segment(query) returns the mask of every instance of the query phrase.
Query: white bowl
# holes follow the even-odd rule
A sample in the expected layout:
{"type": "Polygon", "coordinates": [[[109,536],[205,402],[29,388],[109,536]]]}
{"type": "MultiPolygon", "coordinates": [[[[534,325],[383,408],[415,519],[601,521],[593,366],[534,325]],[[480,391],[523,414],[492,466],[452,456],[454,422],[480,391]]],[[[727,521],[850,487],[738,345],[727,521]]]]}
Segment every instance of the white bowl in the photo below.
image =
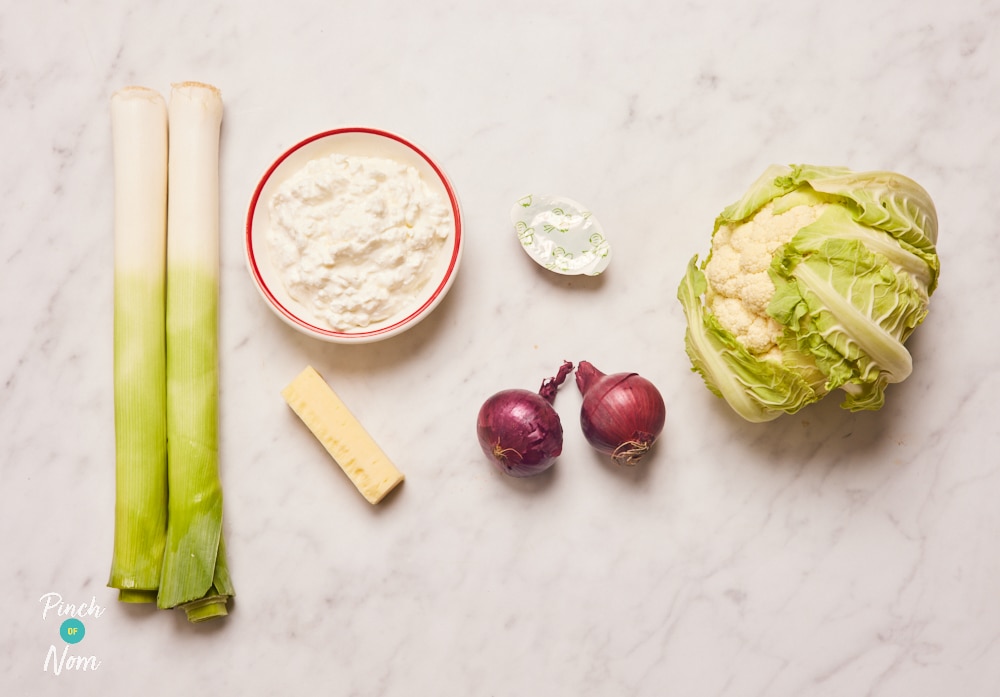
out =
{"type": "Polygon", "coordinates": [[[245,243],[248,268],[257,288],[269,307],[290,326],[310,336],[331,342],[344,343],[363,343],[385,339],[411,328],[428,315],[442,300],[452,285],[459,266],[463,245],[462,219],[459,202],[453,187],[440,166],[421,149],[398,135],[373,128],[349,127],[322,132],[299,142],[280,156],[263,175],[252,196],[247,217],[245,243]],[[355,330],[339,331],[327,327],[305,307],[290,297],[281,281],[267,248],[269,220],[268,203],[278,187],[308,162],[334,153],[357,156],[382,157],[415,167],[429,187],[450,204],[454,225],[454,229],[429,281],[411,303],[391,318],[355,330]]]}

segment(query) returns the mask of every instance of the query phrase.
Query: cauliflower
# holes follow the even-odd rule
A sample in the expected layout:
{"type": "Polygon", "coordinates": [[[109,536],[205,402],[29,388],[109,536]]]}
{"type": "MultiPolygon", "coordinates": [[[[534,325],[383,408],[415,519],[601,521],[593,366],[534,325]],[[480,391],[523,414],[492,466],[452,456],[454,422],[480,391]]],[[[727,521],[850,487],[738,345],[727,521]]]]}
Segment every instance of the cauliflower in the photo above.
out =
{"type": "Polygon", "coordinates": [[[697,254],[690,261],[677,293],[688,323],[684,344],[694,370],[702,375],[707,387],[749,422],[762,422],[792,413],[838,389],[844,392],[843,408],[874,411],[884,404],[886,386],[906,379],[914,365],[904,343],[926,315],[930,296],[936,288],[940,267],[937,251],[937,215],[929,194],[912,179],[887,171],[855,172],[845,168],[802,165],[769,167],[740,199],[724,209],[715,221],[710,253],[700,266],[697,254]]]}
{"type": "Polygon", "coordinates": [[[736,226],[721,225],[713,237],[711,252],[705,270],[708,286],[706,297],[707,306],[723,327],[729,331],[754,354],[773,359],[781,358],[775,342],[782,332],[782,326],[767,314],[767,308],[775,292],[775,287],[768,272],[774,254],[792,239],[800,229],[818,219],[826,205],[799,206],[774,214],[773,202],[769,202],[748,220],[736,226]]]}

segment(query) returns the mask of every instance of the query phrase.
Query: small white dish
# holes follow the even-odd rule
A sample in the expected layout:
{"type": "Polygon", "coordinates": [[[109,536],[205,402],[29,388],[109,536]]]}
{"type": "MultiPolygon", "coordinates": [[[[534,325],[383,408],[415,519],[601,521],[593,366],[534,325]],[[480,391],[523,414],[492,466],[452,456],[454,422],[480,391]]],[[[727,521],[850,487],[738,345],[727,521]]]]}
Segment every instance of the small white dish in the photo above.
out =
{"type": "Polygon", "coordinates": [[[611,248],[596,217],[580,203],[566,197],[530,194],[518,200],[511,208],[510,215],[520,243],[531,259],[544,268],[563,275],[599,275],[605,270],[611,260],[611,248]]]}
{"type": "Polygon", "coordinates": [[[413,327],[435,309],[450,289],[458,270],[464,245],[463,222],[459,201],[452,185],[441,167],[424,151],[409,141],[393,133],[367,127],[345,127],[318,133],[292,146],[269,167],[260,180],[250,201],[245,230],[245,251],[249,272],[258,290],[268,306],[287,324],[309,336],[334,343],[364,343],[386,339],[413,327]],[[409,305],[392,317],[361,328],[345,331],[332,330],[288,294],[272,261],[267,242],[269,223],[268,203],[279,186],[311,161],[334,154],[387,158],[416,168],[424,182],[450,204],[454,227],[432,277],[409,305]]]}

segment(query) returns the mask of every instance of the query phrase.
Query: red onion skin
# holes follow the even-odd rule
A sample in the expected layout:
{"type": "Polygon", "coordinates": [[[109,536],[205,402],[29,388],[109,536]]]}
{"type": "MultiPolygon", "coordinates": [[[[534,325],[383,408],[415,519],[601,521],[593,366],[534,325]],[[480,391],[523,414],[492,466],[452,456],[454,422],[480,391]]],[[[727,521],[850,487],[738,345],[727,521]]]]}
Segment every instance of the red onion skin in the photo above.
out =
{"type": "Polygon", "coordinates": [[[482,450],[500,471],[513,477],[527,477],[541,473],[552,466],[562,451],[563,435],[561,420],[552,405],[557,388],[573,368],[571,363],[565,361],[556,377],[543,382],[538,393],[522,389],[503,390],[493,395],[482,405],[477,418],[477,435],[482,450]]]}
{"type": "Polygon", "coordinates": [[[604,374],[587,361],[581,361],[577,367],[576,381],[583,398],[580,421],[585,438],[598,451],[611,456],[618,465],[637,465],[660,435],[665,424],[665,404],[657,388],[649,381],[635,373],[604,374]]]}

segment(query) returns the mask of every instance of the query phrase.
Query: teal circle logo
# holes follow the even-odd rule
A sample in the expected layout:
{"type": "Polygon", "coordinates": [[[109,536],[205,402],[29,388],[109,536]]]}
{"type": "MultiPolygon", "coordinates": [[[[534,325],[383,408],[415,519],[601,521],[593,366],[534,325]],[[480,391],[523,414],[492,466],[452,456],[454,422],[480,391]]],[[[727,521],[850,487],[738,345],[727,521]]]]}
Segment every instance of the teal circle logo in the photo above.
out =
{"type": "Polygon", "coordinates": [[[84,624],[78,619],[71,618],[64,621],[60,627],[60,636],[66,643],[75,644],[79,642],[84,638],[85,632],[84,624]]]}

